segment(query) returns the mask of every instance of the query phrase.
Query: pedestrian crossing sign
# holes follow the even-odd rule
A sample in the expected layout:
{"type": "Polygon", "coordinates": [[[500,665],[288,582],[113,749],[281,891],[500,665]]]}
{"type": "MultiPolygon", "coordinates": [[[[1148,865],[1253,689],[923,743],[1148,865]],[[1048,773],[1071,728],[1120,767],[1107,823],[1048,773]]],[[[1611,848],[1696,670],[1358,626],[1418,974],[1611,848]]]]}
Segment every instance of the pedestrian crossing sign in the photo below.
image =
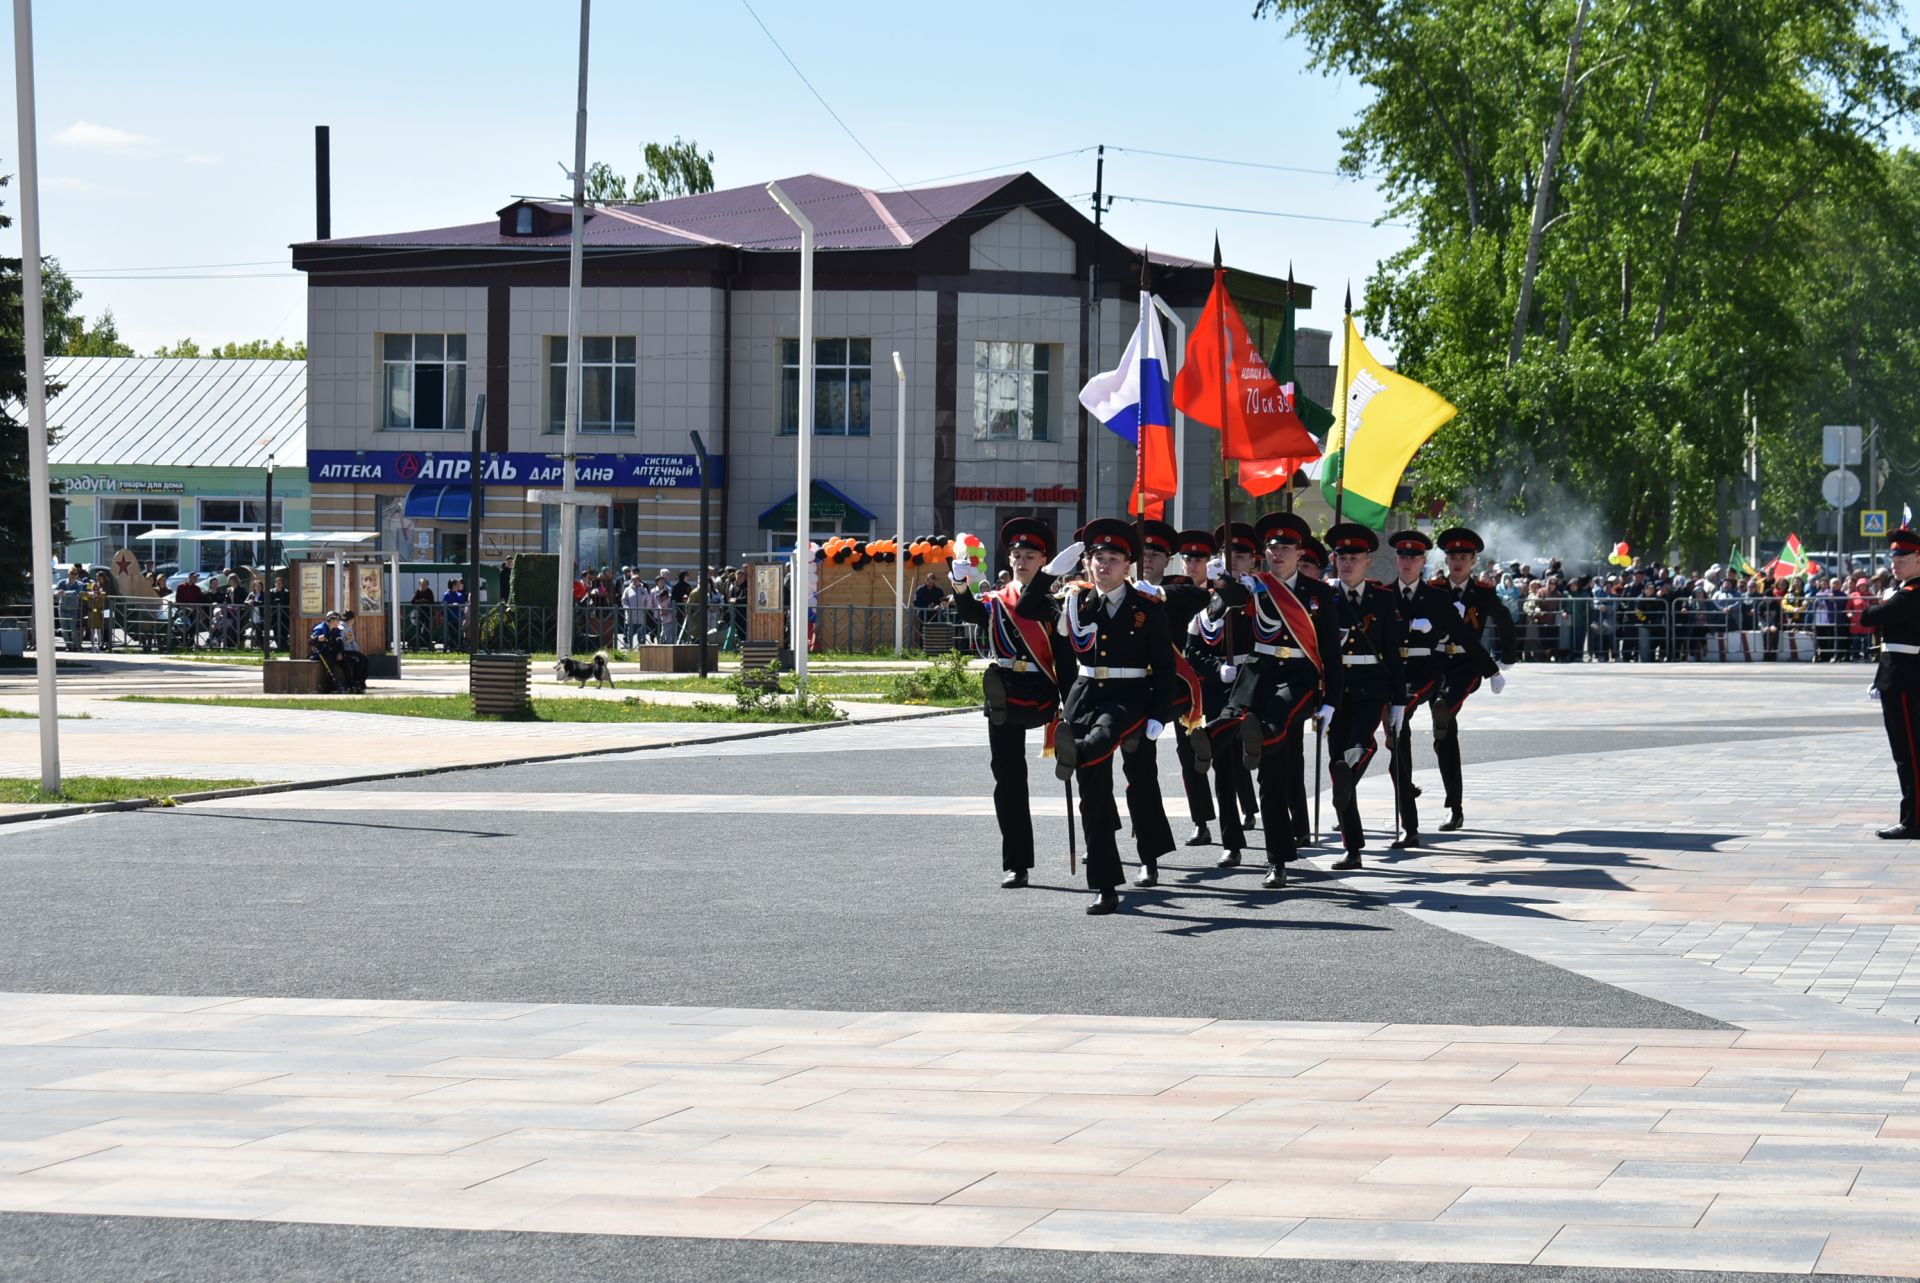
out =
{"type": "Polygon", "coordinates": [[[1887,510],[1871,509],[1862,509],[1860,513],[1860,533],[1862,537],[1885,537],[1887,533],[1887,510]]]}

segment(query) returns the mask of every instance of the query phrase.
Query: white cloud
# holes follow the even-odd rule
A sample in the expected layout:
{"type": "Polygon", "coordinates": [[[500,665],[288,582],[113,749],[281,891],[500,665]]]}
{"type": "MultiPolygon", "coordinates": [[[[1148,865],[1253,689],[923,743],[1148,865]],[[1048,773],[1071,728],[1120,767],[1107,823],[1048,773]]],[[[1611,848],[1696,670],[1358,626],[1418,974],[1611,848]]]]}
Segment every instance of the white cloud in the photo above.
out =
{"type": "Polygon", "coordinates": [[[67,146],[98,150],[123,151],[136,149],[148,143],[148,138],[128,131],[81,120],[53,134],[53,141],[67,146]]]}
{"type": "Polygon", "coordinates": [[[216,166],[222,164],[222,157],[216,154],[202,153],[190,153],[185,156],[185,163],[197,166],[216,166]]]}

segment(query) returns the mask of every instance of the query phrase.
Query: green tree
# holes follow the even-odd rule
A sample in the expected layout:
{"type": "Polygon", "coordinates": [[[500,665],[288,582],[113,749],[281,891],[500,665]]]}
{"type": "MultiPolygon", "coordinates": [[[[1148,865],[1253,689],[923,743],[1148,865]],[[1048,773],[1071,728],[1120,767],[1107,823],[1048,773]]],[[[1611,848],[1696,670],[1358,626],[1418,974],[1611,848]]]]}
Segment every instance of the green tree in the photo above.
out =
{"type": "Polygon", "coordinates": [[[304,341],[287,342],[283,339],[266,340],[258,339],[212,346],[203,351],[196,341],[189,337],[156,349],[152,355],[163,358],[201,358],[238,360],[259,359],[282,360],[304,360],[308,354],[304,341]]]}
{"type": "Polygon", "coordinates": [[[677,134],[670,144],[648,142],[642,147],[643,169],[630,183],[607,163],[597,161],[588,167],[585,183],[587,199],[593,203],[642,203],[713,191],[712,152],[702,152],[695,140],[682,140],[677,134]]]}
{"type": "MultiPolygon", "coordinates": [[[[32,565],[30,474],[26,418],[27,378],[24,329],[22,259],[0,257],[0,601],[15,602],[27,594],[32,565]]],[[[53,259],[43,259],[43,301],[47,351],[59,352],[78,324],[69,312],[78,292],[53,259]]],[[[65,542],[60,501],[53,501],[55,547],[65,542]]],[[[50,399],[59,392],[59,385],[47,384],[45,393],[50,399]]],[[[11,225],[10,217],[0,212],[0,229],[11,225]]],[[[0,175],[0,188],[9,184],[11,177],[0,175]]]]}
{"type": "Polygon", "coordinates": [[[1343,168],[1378,179],[1394,216],[1416,228],[1412,246],[1382,264],[1365,291],[1369,328],[1392,338],[1403,371],[1444,392],[1462,411],[1418,456],[1417,493],[1464,511],[1532,512],[1576,497],[1638,548],[1724,552],[1718,487],[1741,470],[1758,415],[1762,440],[1790,434],[1811,380],[1809,298],[1831,287],[1810,274],[1811,241],[1842,230],[1892,199],[1885,131],[1920,106],[1912,41],[1886,26],[1878,0],[1620,0],[1259,0],[1255,14],[1292,22],[1323,72],[1357,77],[1373,95],[1344,134],[1343,168]]]}
{"type": "Polygon", "coordinates": [[[87,326],[81,317],[79,331],[67,342],[63,352],[69,356],[91,356],[128,357],[137,355],[132,347],[121,340],[112,309],[107,307],[96,324],[87,326]]]}

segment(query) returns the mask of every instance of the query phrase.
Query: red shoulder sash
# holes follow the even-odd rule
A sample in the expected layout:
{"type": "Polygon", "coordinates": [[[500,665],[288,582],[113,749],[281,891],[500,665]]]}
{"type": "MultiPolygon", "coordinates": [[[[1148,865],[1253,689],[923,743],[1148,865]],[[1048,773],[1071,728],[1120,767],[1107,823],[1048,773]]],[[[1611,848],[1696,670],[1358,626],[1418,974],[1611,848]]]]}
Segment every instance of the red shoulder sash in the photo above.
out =
{"type": "Polygon", "coordinates": [[[1255,572],[1255,577],[1268,591],[1289,631],[1316,668],[1324,675],[1324,667],[1317,634],[1311,615],[1292,590],[1276,577],[1265,571],[1255,572]]]}

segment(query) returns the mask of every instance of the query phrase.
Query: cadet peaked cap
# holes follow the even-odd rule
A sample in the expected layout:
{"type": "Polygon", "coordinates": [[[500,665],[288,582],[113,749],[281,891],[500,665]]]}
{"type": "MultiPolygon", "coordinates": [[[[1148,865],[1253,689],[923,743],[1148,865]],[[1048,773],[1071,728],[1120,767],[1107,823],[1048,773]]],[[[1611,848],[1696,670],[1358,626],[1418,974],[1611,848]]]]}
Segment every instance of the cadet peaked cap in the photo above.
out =
{"type": "Polygon", "coordinates": [[[1293,513],[1274,512],[1261,515],[1256,522],[1256,530],[1259,543],[1263,546],[1274,543],[1298,545],[1311,536],[1311,530],[1305,521],[1293,513]]]}
{"type": "Polygon", "coordinates": [[[1465,552],[1480,553],[1485,551],[1485,541],[1472,529],[1462,526],[1455,526],[1442,531],[1436,536],[1436,542],[1444,553],[1465,552]]]}
{"type": "Polygon", "coordinates": [[[1300,556],[1303,561],[1310,561],[1317,566],[1324,569],[1328,561],[1328,553],[1326,547],[1317,539],[1310,535],[1300,546],[1300,556]]]}
{"type": "Polygon", "coordinates": [[[1257,535],[1253,526],[1245,522],[1236,521],[1217,526],[1213,536],[1217,549],[1224,550],[1230,549],[1251,552],[1258,548],[1257,535]]]}
{"type": "Polygon", "coordinates": [[[1171,524],[1163,520],[1147,519],[1141,525],[1143,546],[1148,550],[1158,550],[1171,556],[1178,544],[1179,534],[1171,524]]]}
{"type": "Polygon", "coordinates": [[[1916,532],[1909,527],[1903,526],[1889,533],[1887,537],[1890,551],[1895,552],[1920,552],[1920,532],[1916,532]]]}
{"type": "Polygon", "coordinates": [[[1218,553],[1218,542],[1213,534],[1205,530],[1195,529],[1177,532],[1177,549],[1182,555],[1192,557],[1210,557],[1218,553]]]}
{"type": "Polygon", "coordinates": [[[1325,535],[1325,541],[1334,554],[1370,554],[1378,550],[1380,543],[1379,535],[1369,527],[1359,523],[1341,522],[1328,528],[1325,535]]]}
{"type": "Polygon", "coordinates": [[[1052,537],[1048,525],[1040,519],[1029,517],[1016,517],[1004,523],[1000,532],[1001,545],[1008,551],[1018,548],[1026,548],[1049,554],[1052,550],[1052,537]]]}
{"type": "Polygon", "coordinates": [[[1417,529],[1407,529],[1395,533],[1388,537],[1387,543],[1399,552],[1418,552],[1423,554],[1433,548],[1435,541],[1424,532],[1417,529]]]}
{"type": "Polygon", "coordinates": [[[1135,561],[1141,556],[1138,536],[1132,524],[1119,518],[1097,518],[1087,523],[1078,536],[1089,553],[1103,549],[1118,551],[1135,561]]]}

